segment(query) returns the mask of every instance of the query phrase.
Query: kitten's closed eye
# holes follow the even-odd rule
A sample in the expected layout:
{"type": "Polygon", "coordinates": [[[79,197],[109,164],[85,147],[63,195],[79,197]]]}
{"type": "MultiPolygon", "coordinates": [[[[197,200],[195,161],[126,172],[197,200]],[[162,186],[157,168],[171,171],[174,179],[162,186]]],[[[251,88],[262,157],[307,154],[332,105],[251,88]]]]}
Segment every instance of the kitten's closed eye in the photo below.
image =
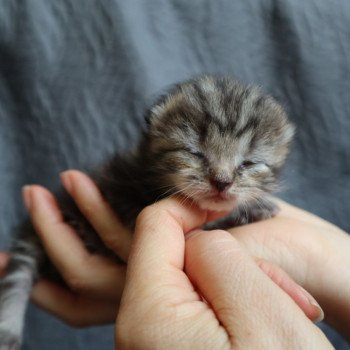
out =
{"type": "MultiPolygon", "coordinates": [[[[101,192],[122,223],[133,232],[137,215],[146,206],[168,196],[181,195],[183,204],[188,200],[193,201],[204,210],[234,212],[220,222],[210,223],[207,229],[231,227],[271,217],[277,212],[275,206],[268,201],[267,194],[276,189],[276,176],[284,162],[294,130],[281,106],[269,96],[264,96],[258,88],[243,86],[233,79],[210,76],[205,76],[177,85],[151,108],[147,117],[147,129],[136,148],[124,157],[117,156],[108,163],[102,173],[96,175],[101,192]]],[[[22,238],[14,243],[12,269],[0,282],[0,349],[9,349],[14,343],[18,349],[24,313],[32,283],[38,275],[37,267],[44,261],[42,247],[38,245],[34,229],[25,224],[22,238]]],[[[120,262],[120,257],[111,256],[112,251],[103,245],[91,226],[72,203],[63,202],[61,207],[66,214],[66,221],[75,228],[91,253],[105,255],[120,262]]],[[[57,279],[54,267],[50,264],[46,270],[57,279]]]]}
{"type": "Polygon", "coordinates": [[[250,168],[256,165],[258,163],[248,160],[246,160],[242,162],[238,167],[238,171],[242,171],[248,168],[250,168]]]}
{"type": "Polygon", "coordinates": [[[252,173],[250,172],[259,173],[269,171],[270,167],[266,163],[262,162],[255,161],[250,161],[246,160],[248,161],[244,161],[238,166],[237,171],[241,174],[247,171],[247,172],[252,173]]]}
{"type": "Polygon", "coordinates": [[[174,183],[177,190],[181,190],[184,195],[198,203],[202,208],[214,210],[230,210],[240,205],[252,202],[275,189],[276,177],[276,169],[280,169],[288,152],[288,147],[293,131],[282,108],[271,97],[263,95],[259,89],[252,87],[244,87],[234,80],[211,77],[205,77],[178,86],[153,112],[153,120],[150,124],[150,139],[156,146],[159,138],[159,145],[172,147],[174,142],[177,148],[175,154],[167,156],[166,168],[163,163],[159,167],[163,172],[168,171],[168,176],[164,177],[174,183]]]}
{"type": "Polygon", "coordinates": [[[196,157],[199,159],[204,160],[202,161],[207,161],[207,157],[202,152],[189,149],[186,149],[187,152],[196,157]]]}

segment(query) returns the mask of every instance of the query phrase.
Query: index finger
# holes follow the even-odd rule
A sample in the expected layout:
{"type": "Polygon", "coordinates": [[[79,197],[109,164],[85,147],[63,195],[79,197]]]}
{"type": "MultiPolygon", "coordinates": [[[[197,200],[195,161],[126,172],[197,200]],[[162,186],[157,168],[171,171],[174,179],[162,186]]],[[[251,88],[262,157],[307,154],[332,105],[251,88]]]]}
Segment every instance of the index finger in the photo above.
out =
{"type": "Polygon", "coordinates": [[[145,289],[150,288],[156,288],[165,283],[169,283],[169,279],[179,277],[174,275],[174,268],[183,274],[184,260],[184,251],[185,239],[184,234],[200,226],[206,222],[212,220],[217,214],[208,212],[201,210],[194,205],[180,203],[179,199],[173,198],[167,198],[148,207],[143,210],[137,219],[134,239],[134,243],[129,260],[127,273],[129,277],[126,289],[133,290],[132,284],[139,285],[145,280],[145,289]]]}
{"type": "Polygon", "coordinates": [[[101,297],[105,299],[115,300],[119,299],[124,283],[125,267],[117,264],[102,256],[90,254],[71,226],[64,222],[62,214],[54,197],[49,191],[42,187],[37,185],[33,185],[28,187],[24,188],[24,194],[30,214],[33,225],[50,259],[64,278],[67,284],[72,288],[86,293],[94,297],[101,297]]]}
{"type": "Polygon", "coordinates": [[[131,232],[121,224],[116,215],[103,197],[95,183],[85,174],[76,170],[69,170],[61,173],[61,180],[65,188],[73,198],[79,209],[89,221],[99,235],[103,242],[108,247],[119,257],[125,262],[127,261],[132,238],[131,232]]]}

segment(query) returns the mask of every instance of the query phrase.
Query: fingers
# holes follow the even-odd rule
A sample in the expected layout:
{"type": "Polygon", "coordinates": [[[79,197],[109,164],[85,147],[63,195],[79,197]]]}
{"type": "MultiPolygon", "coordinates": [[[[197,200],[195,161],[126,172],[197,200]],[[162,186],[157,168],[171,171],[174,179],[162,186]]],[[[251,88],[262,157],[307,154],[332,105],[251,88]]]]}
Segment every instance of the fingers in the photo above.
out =
{"type": "Polygon", "coordinates": [[[34,185],[24,188],[23,193],[24,199],[28,208],[34,227],[42,242],[46,252],[52,261],[64,278],[66,282],[73,290],[85,293],[93,297],[99,297],[109,300],[119,300],[124,285],[125,271],[125,267],[116,264],[104,257],[90,254],[86,249],[83,243],[78,237],[72,228],[62,220],[63,218],[55,199],[51,193],[45,189],[39,186],[34,185]]]}
{"type": "MultiPolygon", "coordinates": [[[[129,309],[136,305],[145,305],[149,303],[154,303],[154,307],[161,305],[158,300],[163,298],[173,303],[185,302],[184,298],[190,298],[198,299],[198,294],[190,292],[194,290],[183,270],[184,264],[184,233],[203,224],[207,219],[207,214],[194,206],[185,206],[174,198],[167,198],[143,210],[137,220],[133,248],[129,257],[127,279],[123,296],[122,307],[129,309]],[[174,295],[172,286],[178,286],[174,295]],[[182,291],[191,291],[188,293],[182,291]]],[[[134,314],[140,313],[139,307],[134,314]]]]}
{"type": "Polygon", "coordinates": [[[99,324],[111,323],[115,321],[118,309],[118,304],[94,299],[90,299],[74,293],[67,289],[59,286],[47,280],[41,280],[34,286],[31,297],[34,303],[47,311],[57,316],[70,325],[76,327],[82,327],[99,324]]]}
{"type": "Polygon", "coordinates": [[[265,260],[259,259],[256,262],[263,272],[285,292],[288,294],[301,309],[308,318],[314,322],[319,322],[323,320],[324,316],[323,310],[321,308],[314,298],[303,288],[296,283],[286,272],[277,266],[265,260]]]}
{"type": "Polygon", "coordinates": [[[137,220],[135,232],[135,246],[132,265],[135,269],[140,268],[153,280],[152,274],[157,273],[159,266],[171,265],[182,270],[183,265],[184,251],[184,232],[187,232],[203,224],[207,219],[207,214],[194,206],[190,206],[180,205],[177,199],[169,198],[146,208],[142,211],[137,220]],[[156,260],[149,258],[151,257],[157,258],[156,260]],[[147,268],[143,265],[147,263],[147,268]]]}
{"type": "MultiPolygon", "coordinates": [[[[196,287],[213,309],[219,320],[230,334],[244,334],[248,329],[242,329],[242,325],[251,329],[259,328],[263,330],[278,319],[285,323],[285,328],[294,327],[290,323],[291,319],[308,327],[305,316],[292,300],[265,275],[231,235],[225,231],[214,231],[208,232],[199,231],[190,235],[186,242],[185,271],[196,287]]],[[[277,280],[281,277],[274,273],[270,275],[277,280]]],[[[280,286],[286,286],[287,282],[283,281],[280,286]]]]}
{"type": "MultiPolygon", "coordinates": [[[[217,322],[208,306],[204,304],[183,270],[185,242],[184,233],[204,224],[210,215],[191,205],[186,206],[175,198],[167,198],[143,210],[137,220],[133,244],[128,263],[126,283],[116,324],[116,343],[124,348],[137,348],[137,344],[142,344],[146,348],[152,349],[159,347],[159,339],[165,339],[164,348],[177,348],[183,346],[187,348],[211,348],[221,345],[220,341],[210,336],[210,332],[205,331],[213,324],[217,328],[217,322]],[[205,347],[191,346],[195,341],[189,337],[187,332],[190,327],[196,332],[204,332],[199,343],[204,343],[205,347]],[[196,323],[196,315],[203,312],[205,316],[196,323]],[[169,339],[173,340],[176,345],[167,347],[169,339]],[[194,319],[194,327],[190,324],[194,319]]],[[[226,332],[222,329],[218,331],[224,343],[227,339],[226,332]]]]}
{"type": "MultiPolygon", "coordinates": [[[[179,341],[176,331],[184,338],[193,331],[197,340],[200,331],[204,339],[210,338],[210,330],[215,329],[224,342],[232,341],[237,348],[272,348],[271,344],[277,344],[276,348],[285,348],[302,328],[301,340],[310,335],[310,340],[319,335],[319,331],[305,316],[293,300],[265,275],[249,255],[228,232],[222,231],[207,232],[198,230],[187,235],[186,246],[184,234],[202,225],[208,219],[206,213],[193,207],[185,207],[172,197],[147,208],[138,216],[134,241],[129,260],[126,284],[116,326],[117,332],[116,341],[129,343],[139,336],[143,344],[159,336],[170,340],[175,338],[179,341]],[[207,303],[203,302],[202,296],[207,303]]],[[[271,276],[283,286],[287,285],[292,290],[290,284],[274,271],[271,276]]]]}
{"type": "MultiPolygon", "coordinates": [[[[114,303],[106,301],[102,301],[94,299],[90,299],[77,294],[72,291],[57,285],[56,284],[46,280],[41,280],[36,283],[32,291],[31,299],[35,304],[60,318],[71,326],[78,327],[82,327],[99,324],[105,324],[114,322],[117,314],[118,307],[118,303],[114,303]]],[[[9,255],[5,253],[0,253],[0,278],[4,274],[9,255]]]]}
{"type": "Polygon", "coordinates": [[[336,226],[325,220],[311,213],[299,208],[279,199],[275,198],[274,200],[281,210],[279,211],[278,216],[289,218],[296,219],[305,223],[317,226],[326,227],[330,229],[338,231],[339,230],[336,226]]]}
{"type": "Polygon", "coordinates": [[[72,196],[80,210],[96,230],[106,246],[116,253],[116,255],[126,262],[128,257],[131,243],[131,232],[125,228],[116,217],[116,215],[105,201],[94,182],[89,177],[83,173],[75,170],[70,170],[61,174],[61,179],[64,186],[68,193],[72,196]]]}

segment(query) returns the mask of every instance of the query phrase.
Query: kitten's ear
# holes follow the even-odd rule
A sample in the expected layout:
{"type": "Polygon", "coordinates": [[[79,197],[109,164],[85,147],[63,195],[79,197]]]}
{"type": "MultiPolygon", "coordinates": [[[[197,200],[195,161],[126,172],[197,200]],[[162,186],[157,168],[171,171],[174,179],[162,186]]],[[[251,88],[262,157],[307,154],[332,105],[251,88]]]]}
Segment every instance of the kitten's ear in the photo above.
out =
{"type": "Polygon", "coordinates": [[[152,125],[153,119],[156,118],[162,114],[164,107],[166,101],[168,96],[169,95],[165,94],[163,96],[162,94],[150,108],[146,109],[144,116],[145,121],[147,126],[150,127],[148,126],[152,125]]]}
{"type": "Polygon", "coordinates": [[[291,142],[294,137],[296,132],[296,128],[295,124],[294,124],[289,121],[288,123],[288,127],[286,129],[285,136],[289,143],[290,142],[291,142]]]}
{"type": "Polygon", "coordinates": [[[151,108],[147,108],[145,111],[144,115],[144,119],[146,123],[147,127],[149,127],[151,123],[152,111],[152,109],[151,108]]]}

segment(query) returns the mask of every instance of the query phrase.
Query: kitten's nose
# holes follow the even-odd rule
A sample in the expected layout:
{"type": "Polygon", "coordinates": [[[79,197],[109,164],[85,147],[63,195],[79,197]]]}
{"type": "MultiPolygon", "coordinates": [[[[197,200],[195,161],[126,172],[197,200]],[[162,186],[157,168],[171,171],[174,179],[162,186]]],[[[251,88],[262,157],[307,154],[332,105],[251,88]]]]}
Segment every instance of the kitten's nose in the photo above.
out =
{"type": "Polygon", "coordinates": [[[218,190],[220,192],[222,192],[229,188],[232,185],[233,181],[225,180],[213,177],[214,178],[210,178],[210,182],[212,186],[218,190]]]}

